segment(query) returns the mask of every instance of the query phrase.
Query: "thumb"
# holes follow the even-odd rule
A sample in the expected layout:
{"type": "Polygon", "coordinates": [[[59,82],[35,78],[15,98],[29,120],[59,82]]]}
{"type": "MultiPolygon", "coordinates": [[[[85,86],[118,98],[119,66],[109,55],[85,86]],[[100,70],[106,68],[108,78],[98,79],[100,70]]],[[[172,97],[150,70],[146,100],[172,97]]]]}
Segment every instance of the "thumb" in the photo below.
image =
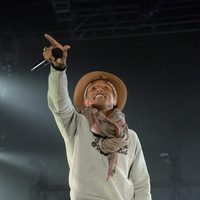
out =
{"type": "Polygon", "coordinates": [[[63,45],[63,51],[66,51],[71,48],[69,45],[65,45],[64,47],[63,45]]]}
{"type": "Polygon", "coordinates": [[[69,45],[65,45],[64,47],[63,45],[63,57],[66,58],[67,58],[68,53],[68,49],[70,49],[70,46],[69,45]]]}

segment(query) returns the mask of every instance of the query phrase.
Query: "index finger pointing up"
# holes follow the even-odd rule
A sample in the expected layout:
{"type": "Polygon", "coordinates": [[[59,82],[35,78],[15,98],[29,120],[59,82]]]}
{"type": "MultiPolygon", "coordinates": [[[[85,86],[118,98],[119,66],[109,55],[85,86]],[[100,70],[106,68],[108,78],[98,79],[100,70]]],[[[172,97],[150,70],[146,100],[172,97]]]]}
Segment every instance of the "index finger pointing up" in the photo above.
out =
{"type": "Polygon", "coordinates": [[[45,38],[54,46],[60,46],[62,45],[53,38],[53,37],[48,34],[44,34],[45,38]]]}

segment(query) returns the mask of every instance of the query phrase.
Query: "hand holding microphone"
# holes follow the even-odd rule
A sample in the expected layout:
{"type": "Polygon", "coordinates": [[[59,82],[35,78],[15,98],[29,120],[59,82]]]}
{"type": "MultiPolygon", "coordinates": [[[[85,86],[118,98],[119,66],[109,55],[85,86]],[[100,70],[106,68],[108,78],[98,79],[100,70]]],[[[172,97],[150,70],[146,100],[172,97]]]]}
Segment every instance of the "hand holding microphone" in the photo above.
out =
{"type": "Polygon", "coordinates": [[[46,34],[45,33],[45,37],[51,44],[51,46],[47,47],[46,46],[43,50],[43,56],[45,60],[44,60],[31,69],[31,71],[33,71],[40,68],[45,66],[49,64],[49,63],[53,63],[54,66],[61,69],[65,67],[66,65],[66,61],[68,53],[67,52],[70,47],[69,45],[65,45],[63,46],[52,37],[50,35],[46,34]]]}

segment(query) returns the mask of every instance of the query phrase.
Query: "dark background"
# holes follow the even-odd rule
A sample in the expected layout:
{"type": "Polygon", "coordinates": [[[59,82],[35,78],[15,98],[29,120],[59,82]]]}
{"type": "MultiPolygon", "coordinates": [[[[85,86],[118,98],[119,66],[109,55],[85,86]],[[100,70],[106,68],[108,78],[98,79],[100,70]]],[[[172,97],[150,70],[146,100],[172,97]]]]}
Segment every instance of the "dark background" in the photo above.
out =
{"type": "Polygon", "coordinates": [[[69,88],[70,96],[73,96],[73,91],[76,83],[83,74],[95,70],[104,70],[115,74],[122,78],[127,86],[128,92],[128,99],[124,111],[129,127],[137,132],[142,144],[147,164],[151,178],[153,199],[158,200],[198,200],[200,195],[200,172],[199,121],[200,97],[199,90],[200,82],[199,77],[200,73],[200,37],[199,30],[184,29],[184,31],[177,27],[176,31],[163,31],[162,33],[150,32],[143,34],[129,34],[113,35],[91,35],[84,38],[68,35],[68,29],[63,28],[63,23],[58,22],[49,1],[23,3],[19,1],[1,1],[1,20],[0,49],[1,53],[0,60],[0,173],[0,200],[69,199],[68,186],[68,166],[66,160],[64,143],[48,108],[46,95],[48,87],[47,83],[49,68],[47,67],[39,71],[30,72],[31,68],[42,58],[42,49],[48,43],[43,36],[45,32],[49,33],[62,43],[71,45],[68,58],[68,66],[67,73],[69,81],[69,88]],[[62,30],[59,34],[56,29],[62,30]]]}

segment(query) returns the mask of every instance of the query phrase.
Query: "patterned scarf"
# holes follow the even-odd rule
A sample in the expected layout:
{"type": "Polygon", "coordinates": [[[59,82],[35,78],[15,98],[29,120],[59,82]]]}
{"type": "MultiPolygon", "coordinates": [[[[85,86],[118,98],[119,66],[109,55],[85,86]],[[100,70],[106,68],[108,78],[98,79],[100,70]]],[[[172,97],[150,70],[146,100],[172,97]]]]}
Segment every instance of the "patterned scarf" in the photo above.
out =
{"type": "Polygon", "coordinates": [[[109,177],[114,175],[117,163],[118,154],[117,152],[127,144],[128,136],[128,127],[125,121],[125,117],[124,115],[119,109],[115,108],[108,118],[103,113],[99,112],[96,108],[88,107],[89,108],[84,108],[81,113],[88,119],[90,127],[90,131],[100,137],[98,144],[100,151],[107,155],[108,155],[108,159],[109,165],[107,181],[109,177]]]}

